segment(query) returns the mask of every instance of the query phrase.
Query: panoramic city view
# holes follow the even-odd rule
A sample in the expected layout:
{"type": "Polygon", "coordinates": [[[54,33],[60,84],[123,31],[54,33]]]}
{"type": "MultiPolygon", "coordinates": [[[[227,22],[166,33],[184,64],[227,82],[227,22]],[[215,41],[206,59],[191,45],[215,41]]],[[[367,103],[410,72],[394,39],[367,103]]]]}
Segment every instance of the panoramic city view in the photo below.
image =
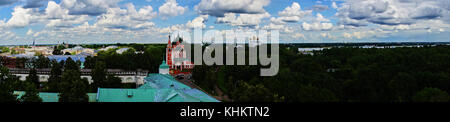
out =
{"type": "MultiPolygon", "coordinates": [[[[251,103],[359,103],[363,102],[406,103],[450,102],[450,1],[446,0],[0,0],[0,102],[9,103],[88,102],[92,103],[115,102],[185,102],[178,117],[200,116],[200,112],[188,113],[202,106],[194,103],[201,102],[218,104],[227,103],[251,103]]],[[[272,115],[270,107],[247,104],[243,105],[256,106],[249,111],[257,111],[254,116],[269,117],[268,111],[272,115]]],[[[217,114],[227,117],[227,112],[211,109],[210,113],[205,113],[205,118],[210,119],[217,114]]]]}

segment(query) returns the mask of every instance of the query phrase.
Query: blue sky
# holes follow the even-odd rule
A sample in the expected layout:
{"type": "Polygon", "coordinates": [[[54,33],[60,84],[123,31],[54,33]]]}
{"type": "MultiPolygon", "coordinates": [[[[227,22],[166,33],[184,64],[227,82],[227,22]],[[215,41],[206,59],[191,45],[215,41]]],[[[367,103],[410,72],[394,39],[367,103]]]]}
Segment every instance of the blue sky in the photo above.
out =
{"type": "Polygon", "coordinates": [[[39,44],[50,44],[66,42],[75,44],[92,43],[166,43],[168,33],[180,30],[191,30],[195,28],[201,28],[205,30],[217,30],[222,31],[231,29],[248,31],[253,30],[280,30],[280,42],[298,43],[350,42],[448,42],[450,15],[450,2],[446,0],[0,0],[0,45],[31,44],[34,39],[39,44]]]}

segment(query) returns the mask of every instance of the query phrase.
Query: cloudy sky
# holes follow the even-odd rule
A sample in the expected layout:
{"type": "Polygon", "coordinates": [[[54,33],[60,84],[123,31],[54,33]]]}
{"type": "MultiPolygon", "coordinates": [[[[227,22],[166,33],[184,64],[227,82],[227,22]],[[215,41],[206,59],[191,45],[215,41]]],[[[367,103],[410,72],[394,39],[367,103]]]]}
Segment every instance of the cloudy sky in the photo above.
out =
{"type": "Polygon", "coordinates": [[[253,30],[264,29],[269,30],[273,29],[280,30],[280,42],[299,43],[354,42],[430,42],[448,42],[450,25],[450,0],[0,0],[0,45],[29,44],[34,40],[39,44],[49,44],[61,42],[76,43],[166,43],[168,33],[178,30],[190,30],[197,27],[206,30],[214,29],[219,30],[253,30]]]}

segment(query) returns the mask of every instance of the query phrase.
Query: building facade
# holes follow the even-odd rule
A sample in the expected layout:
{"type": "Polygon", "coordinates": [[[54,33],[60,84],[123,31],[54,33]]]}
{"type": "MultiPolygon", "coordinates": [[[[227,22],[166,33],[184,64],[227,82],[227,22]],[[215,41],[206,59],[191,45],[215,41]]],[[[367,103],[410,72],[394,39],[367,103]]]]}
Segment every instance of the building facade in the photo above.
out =
{"type": "Polygon", "coordinates": [[[184,45],[180,44],[183,42],[183,39],[178,36],[179,37],[175,38],[174,42],[171,41],[171,37],[169,36],[168,44],[166,48],[166,58],[167,64],[169,67],[169,72],[171,75],[184,74],[190,74],[192,70],[194,67],[194,63],[187,59],[186,50],[184,49],[184,45]]]}

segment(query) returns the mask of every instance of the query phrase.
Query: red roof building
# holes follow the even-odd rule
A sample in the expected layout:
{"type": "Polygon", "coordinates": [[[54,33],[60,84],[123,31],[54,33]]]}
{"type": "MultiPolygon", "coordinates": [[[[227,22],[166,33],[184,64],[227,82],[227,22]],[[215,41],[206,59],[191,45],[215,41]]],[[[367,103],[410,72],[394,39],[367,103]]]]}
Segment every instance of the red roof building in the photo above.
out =
{"type": "Polygon", "coordinates": [[[194,63],[187,59],[186,52],[184,49],[184,45],[181,44],[183,40],[182,38],[178,37],[172,43],[170,36],[169,37],[168,44],[166,48],[166,58],[167,64],[169,67],[169,72],[171,75],[184,74],[190,74],[192,70],[194,67],[194,63]]]}

